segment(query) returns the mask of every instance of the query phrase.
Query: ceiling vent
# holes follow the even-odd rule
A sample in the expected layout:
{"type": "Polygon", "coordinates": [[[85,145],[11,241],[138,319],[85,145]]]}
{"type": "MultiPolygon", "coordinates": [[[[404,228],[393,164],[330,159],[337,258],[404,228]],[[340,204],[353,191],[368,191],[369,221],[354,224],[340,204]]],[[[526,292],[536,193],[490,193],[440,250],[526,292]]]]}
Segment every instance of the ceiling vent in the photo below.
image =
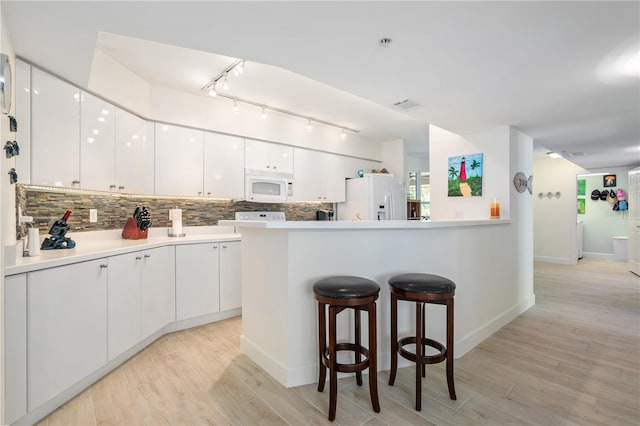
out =
{"type": "Polygon", "coordinates": [[[408,99],[403,99],[405,100],[398,101],[393,104],[394,106],[398,108],[406,111],[415,109],[420,107],[420,105],[413,101],[408,99]]]}
{"type": "Polygon", "coordinates": [[[586,155],[583,153],[585,152],[572,152],[562,151],[563,155],[566,157],[577,157],[586,155]]]}

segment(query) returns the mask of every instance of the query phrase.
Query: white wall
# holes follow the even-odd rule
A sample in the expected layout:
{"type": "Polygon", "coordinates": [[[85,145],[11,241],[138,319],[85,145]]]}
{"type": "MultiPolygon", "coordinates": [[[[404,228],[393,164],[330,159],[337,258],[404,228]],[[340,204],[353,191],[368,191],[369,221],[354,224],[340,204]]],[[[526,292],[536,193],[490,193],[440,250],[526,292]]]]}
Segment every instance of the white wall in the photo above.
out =
{"type": "MultiPolygon", "coordinates": [[[[585,215],[578,214],[576,219],[584,222],[584,250],[585,256],[613,256],[612,236],[629,236],[628,212],[613,211],[613,206],[606,201],[598,200],[591,200],[590,195],[595,188],[601,191],[608,188],[603,187],[603,175],[579,175],[578,179],[586,180],[585,209],[585,215]]],[[[629,168],[611,168],[606,170],[607,174],[615,174],[617,186],[613,189],[623,188],[628,193],[628,174],[629,168]]]]}
{"type": "Polygon", "coordinates": [[[296,146],[381,161],[382,157],[382,141],[373,141],[348,131],[345,139],[341,139],[341,129],[314,122],[311,133],[306,130],[306,120],[271,111],[265,121],[261,117],[261,108],[239,102],[240,112],[235,114],[232,110],[232,101],[220,97],[212,98],[204,94],[191,94],[165,87],[150,84],[136,74],[126,68],[103,52],[95,51],[89,83],[89,90],[147,119],[210,130],[296,146]]]}
{"type": "Polygon", "coordinates": [[[564,264],[577,264],[577,241],[576,224],[577,220],[576,197],[576,175],[587,171],[564,158],[554,159],[545,156],[534,159],[533,166],[533,203],[534,225],[534,255],[536,261],[564,264]],[[546,196],[549,191],[553,194],[560,192],[560,198],[546,196]],[[541,192],[543,197],[538,197],[541,192]]]}
{"type": "MultiPolygon", "coordinates": [[[[0,213],[0,271],[4,271],[5,265],[5,250],[15,250],[15,185],[10,185],[7,173],[10,168],[15,166],[15,157],[8,160],[3,152],[0,167],[0,177],[2,181],[0,185],[0,198],[2,202],[0,213]],[[6,243],[10,247],[5,247],[6,243]]],[[[5,283],[4,274],[0,274],[0,424],[5,424],[5,360],[4,355],[5,351],[4,344],[4,295],[5,283]]],[[[15,71],[15,54],[12,41],[7,32],[5,19],[0,8],[0,52],[9,55],[12,71],[15,71]]],[[[14,139],[10,133],[8,120],[6,115],[0,113],[0,136],[3,146],[5,141],[14,139]]],[[[15,98],[13,91],[10,115],[14,115],[15,105],[15,98]]]]}
{"type": "Polygon", "coordinates": [[[394,176],[402,179],[406,182],[407,180],[408,172],[405,166],[406,146],[404,139],[400,139],[382,143],[382,167],[386,168],[394,176]]]}
{"type": "Polygon", "coordinates": [[[89,90],[110,100],[112,103],[120,105],[144,117],[148,117],[150,113],[151,86],[148,82],[122,65],[100,50],[95,49],[88,85],[89,90]]]}
{"type": "Polygon", "coordinates": [[[429,165],[431,188],[431,217],[435,220],[460,219],[488,219],[490,215],[490,204],[494,197],[501,203],[501,218],[510,218],[509,196],[510,190],[509,162],[510,144],[510,128],[506,126],[481,131],[471,134],[459,135],[438,127],[430,125],[429,129],[429,165]],[[483,153],[483,185],[482,196],[470,197],[451,197],[447,196],[448,168],[448,157],[476,153],[483,153]]]}

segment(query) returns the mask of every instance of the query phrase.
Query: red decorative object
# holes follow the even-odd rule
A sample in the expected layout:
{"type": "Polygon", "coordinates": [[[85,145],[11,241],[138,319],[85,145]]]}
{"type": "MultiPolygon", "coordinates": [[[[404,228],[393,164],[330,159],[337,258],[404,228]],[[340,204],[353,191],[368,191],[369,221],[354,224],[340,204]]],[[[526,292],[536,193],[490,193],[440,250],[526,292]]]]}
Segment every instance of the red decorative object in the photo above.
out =
{"type": "Polygon", "coordinates": [[[146,239],[148,235],[148,229],[141,231],[137,226],[137,224],[133,217],[129,217],[126,223],[122,232],[122,239],[132,239],[134,240],[139,239],[146,239]]]}

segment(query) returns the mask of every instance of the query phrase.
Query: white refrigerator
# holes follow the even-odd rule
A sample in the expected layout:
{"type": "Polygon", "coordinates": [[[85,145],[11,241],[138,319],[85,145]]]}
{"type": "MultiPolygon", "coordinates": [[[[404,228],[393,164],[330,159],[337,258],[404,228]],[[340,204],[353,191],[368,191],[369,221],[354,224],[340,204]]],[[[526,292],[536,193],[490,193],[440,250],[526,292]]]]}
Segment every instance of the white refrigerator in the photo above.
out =
{"type": "Polygon", "coordinates": [[[367,173],[361,178],[346,179],[346,202],[338,204],[338,220],[406,220],[406,198],[404,186],[401,180],[389,174],[381,174],[367,173]]]}

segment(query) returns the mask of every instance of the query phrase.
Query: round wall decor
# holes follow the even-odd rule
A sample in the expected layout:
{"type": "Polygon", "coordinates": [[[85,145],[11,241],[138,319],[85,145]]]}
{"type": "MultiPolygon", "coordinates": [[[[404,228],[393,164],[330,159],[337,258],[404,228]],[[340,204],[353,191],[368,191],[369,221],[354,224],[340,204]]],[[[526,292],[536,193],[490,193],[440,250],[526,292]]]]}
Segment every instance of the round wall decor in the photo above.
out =
{"type": "Polygon", "coordinates": [[[522,193],[527,190],[528,183],[527,178],[525,174],[521,172],[517,172],[514,177],[513,180],[514,185],[516,189],[519,193],[522,193]]]}

